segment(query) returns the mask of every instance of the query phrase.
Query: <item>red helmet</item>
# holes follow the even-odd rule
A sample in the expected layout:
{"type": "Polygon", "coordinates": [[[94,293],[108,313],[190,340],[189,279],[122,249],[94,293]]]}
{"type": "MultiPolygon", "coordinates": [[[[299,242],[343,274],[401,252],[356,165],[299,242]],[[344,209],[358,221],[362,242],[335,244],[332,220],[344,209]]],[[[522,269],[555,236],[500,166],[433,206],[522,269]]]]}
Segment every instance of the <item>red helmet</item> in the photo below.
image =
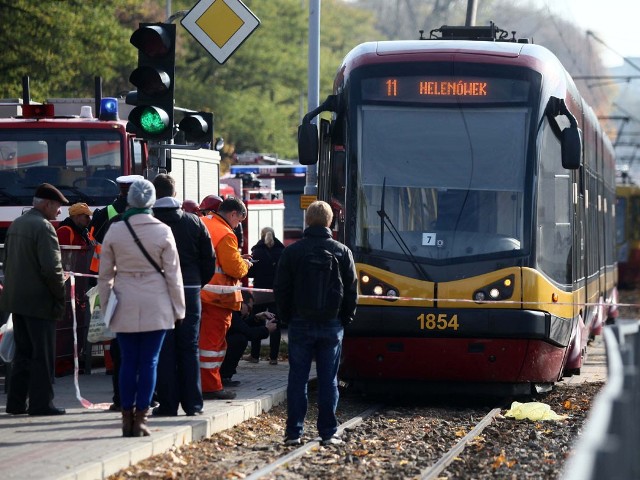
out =
{"type": "Polygon", "coordinates": [[[184,200],[182,204],[182,209],[187,212],[197,214],[199,213],[199,207],[197,203],[195,201],[191,200],[184,200]]]}
{"type": "Polygon", "coordinates": [[[200,211],[211,210],[216,212],[222,202],[222,198],[217,195],[207,195],[202,201],[199,206],[200,211]]]}

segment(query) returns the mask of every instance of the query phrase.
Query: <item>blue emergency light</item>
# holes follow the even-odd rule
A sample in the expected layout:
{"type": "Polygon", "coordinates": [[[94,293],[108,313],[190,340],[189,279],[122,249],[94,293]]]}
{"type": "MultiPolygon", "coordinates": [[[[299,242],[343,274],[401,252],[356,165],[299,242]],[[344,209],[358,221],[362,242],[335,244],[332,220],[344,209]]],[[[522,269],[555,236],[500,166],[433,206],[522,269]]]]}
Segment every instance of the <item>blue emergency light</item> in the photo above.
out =
{"type": "Polygon", "coordinates": [[[119,120],[118,111],[118,102],[116,98],[106,97],[101,99],[100,105],[99,118],[101,120],[119,120]]]}

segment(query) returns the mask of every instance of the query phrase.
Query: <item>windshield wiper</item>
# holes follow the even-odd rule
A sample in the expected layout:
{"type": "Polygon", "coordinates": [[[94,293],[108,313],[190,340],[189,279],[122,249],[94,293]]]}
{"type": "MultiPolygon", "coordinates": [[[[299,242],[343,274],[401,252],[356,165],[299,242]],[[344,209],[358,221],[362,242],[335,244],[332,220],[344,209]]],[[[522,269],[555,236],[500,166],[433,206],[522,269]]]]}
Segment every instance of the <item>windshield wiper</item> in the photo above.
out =
{"type": "Polygon", "coordinates": [[[385,207],[386,177],[386,175],[383,180],[383,186],[381,198],[381,204],[380,208],[377,212],[381,219],[381,230],[380,234],[381,240],[381,249],[383,249],[384,240],[384,227],[386,226],[394,239],[402,251],[402,252],[408,259],[422,278],[424,280],[428,282],[429,278],[422,266],[411,252],[407,245],[404,241],[388,215],[386,214],[385,207]]]}

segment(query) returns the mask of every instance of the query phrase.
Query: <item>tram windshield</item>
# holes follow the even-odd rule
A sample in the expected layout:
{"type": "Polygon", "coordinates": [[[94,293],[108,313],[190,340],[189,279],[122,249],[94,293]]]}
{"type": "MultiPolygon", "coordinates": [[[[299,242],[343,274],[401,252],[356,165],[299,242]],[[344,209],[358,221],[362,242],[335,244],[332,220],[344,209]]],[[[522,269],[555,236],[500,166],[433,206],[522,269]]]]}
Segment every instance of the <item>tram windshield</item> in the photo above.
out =
{"type": "Polygon", "coordinates": [[[358,113],[359,191],[355,246],[370,251],[405,254],[407,248],[415,258],[439,260],[518,251],[524,248],[523,220],[526,152],[531,112],[528,107],[521,103],[517,105],[429,106],[361,105],[358,113]],[[393,229],[397,230],[398,239],[394,239],[393,229]],[[389,222],[384,226],[382,217],[389,222]]]}
{"type": "Polygon", "coordinates": [[[112,131],[60,129],[36,130],[23,130],[11,129],[0,131],[0,205],[31,205],[34,191],[39,184],[46,182],[57,186],[71,202],[82,201],[94,206],[110,203],[119,190],[114,180],[122,173],[123,141],[120,134],[112,131]]]}

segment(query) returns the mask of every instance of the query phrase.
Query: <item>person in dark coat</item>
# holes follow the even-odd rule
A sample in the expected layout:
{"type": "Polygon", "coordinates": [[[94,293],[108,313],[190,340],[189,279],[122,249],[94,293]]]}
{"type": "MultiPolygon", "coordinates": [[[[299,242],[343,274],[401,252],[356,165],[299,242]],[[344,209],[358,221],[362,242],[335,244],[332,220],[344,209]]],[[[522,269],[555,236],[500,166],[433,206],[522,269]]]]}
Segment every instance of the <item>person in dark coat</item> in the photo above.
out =
{"type": "Polygon", "coordinates": [[[45,182],[36,189],[33,200],[33,208],[12,222],[6,234],[3,263],[5,277],[4,288],[0,297],[0,310],[12,313],[16,348],[8,383],[6,410],[7,414],[52,415],[65,414],[65,409],[55,407],[53,403],[54,395],[53,385],[55,354],[56,321],[62,318],[65,311],[65,277],[61,261],[61,252],[55,229],[51,223],[60,213],[60,205],[69,203],[60,190],[45,182]]]}
{"type": "Polygon", "coordinates": [[[318,394],[318,415],[317,426],[322,445],[329,445],[343,443],[336,435],[337,429],[336,409],[339,397],[337,375],[341,354],[344,327],[352,321],[355,315],[357,300],[357,276],[352,252],[347,246],[333,239],[330,227],[334,215],[329,204],[323,201],[315,201],[309,205],[305,214],[306,227],[302,239],[288,246],[284,251],[278,264],[274,286],[274,293],[280,321],[288,326],[289,370],[287,392],[287,415],[285,445],[300,445],[308,405],[307,386],[311,366],[314,356],[316,363],[318,394]],[[335,317],[318,320],[311,317],[300,304],[303,299],[308,299],[309,286],[316,283],[310,276],[304,261],[307,252],[315,248],[331,252],[337,261],[343,286],[343,297],[335,317]]]}
{"type": "Polygon", "coordinates": [[[201,316],[200,290],[211,278],[215,271],[215,256],[209,232],[198,216],[184,211],[176,199],[175,180],[167,174],[158,174],[153,181],[156,190],[157,200],[153,208],[154,216],[170,227],[174,235],[178,251],[184,286],[186,305],[186,314],[184,320],[173,330],[168,331],[161,350],[158,368],[157,399],[160,405],[153,409],[153,416],[176,416],[179,404],[188,416],[201,413],[203,406],[199,356],[199,336],[201,316]]]}
{"type": "MultiPolygon", "coordinates": [[[[285,247],[281,241],[276,238],[274,229],[270,227],[264,227],[261,231],[261,238],[252,248],[251,252],[253,264],[247,276],[253,279],[253,287],[261,289],[273,289],[273,286],[277,264],[285,247]]],[[[269,356],[270,360],[270,364],[275,365],[278,363],[278,356],[281,338],[281,331],[279,325],[270,335],[270,351],[269,356]]],[[[265,298],[268,300],[255,305],[255,313],[270,312],[275,313],[275,302],[272,294],[261,293],[256,292],[256,298],[265,298]]],[[[261,339],[252,340],[251,355],[247,360],[256,364],[259,360],[261,345],[261,339]]]]}
{"type": "Polygon", "coordinates": [[[220,373],[224,387],[233,387],[239,385],[241,382],[232,380],[232,376],[237,373],[236,370],[240,359],[247,346],[250,341],[259,341],[267,337],[275,331],[277,327],[277,323],[275,314],[271,312],[265,312],[255,313],[253,310],[253,296],[248,292],[243,290],[243,302],[240,311],[233,311],[231,325],[226,335],[227,345],[227,351],[220,369],[220,373]]]}

